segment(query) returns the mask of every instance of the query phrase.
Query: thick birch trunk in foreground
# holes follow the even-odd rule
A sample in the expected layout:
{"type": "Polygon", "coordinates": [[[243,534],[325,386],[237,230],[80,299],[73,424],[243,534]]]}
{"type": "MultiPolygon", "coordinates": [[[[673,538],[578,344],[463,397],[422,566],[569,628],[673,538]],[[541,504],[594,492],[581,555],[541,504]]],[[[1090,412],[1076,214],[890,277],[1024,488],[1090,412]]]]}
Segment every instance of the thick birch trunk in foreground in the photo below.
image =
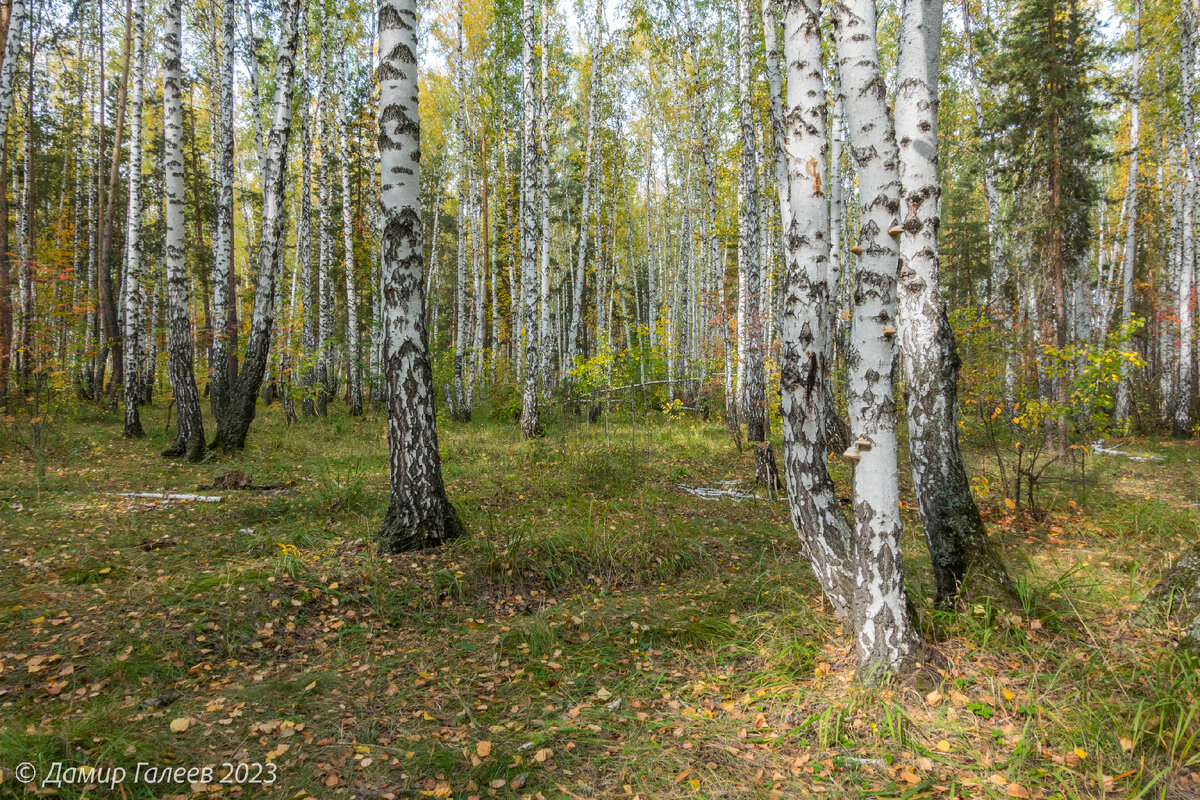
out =
{"type": "Polygon", "coordinates": [[[853,614],[859,679],[870,680],[907,669],[920,641],[909,616],[902,568],[894,385],[897,244],[889,231],[896,223],[900,197],[897,146],[876,48],[876,13],[873,0],[848,0],[835,8],[834,24],[850,141],[858,168],[862,206],[857,245],[864,251],[857,260],[853,324],[848,362],[851,366],[847,390],[852,432],[856,438],[854,484],[856,588],[853,614]]]}
{"type": "Polygon", "coordinates": [[[1011,582],[987,533],[971,494],[958,442],[957,389],[959,359],[941,290],[937,236],[939,215],[937,87],[942,26],[942,0],[905,0],[902,9],[896,114],[896,139],[899,144],[901,195],[899,246],[900,254],[899,333],[907,391],[910,466],[937,587],[937,600],[944,603],[956,596],[969,571],[1011,595],[1011,582]]]}
{"type": "Polygon", "coordinates": [[[272,121],[265,157],[263,210],[251,324],[245,359],[233,389],[228,410],[218,421],[216,444],[227,450],[242,449],[256,410],[257,395],[266,372],[275,307],[276,260],[282,245],[284,217],[283,210],[288,138],[291,126],[292,90],[299,4],[296,0],[282,0],[281,5],[281,36],[278,51],[272,121]]]}
{"type": "Polygon", "coordinates": [[[538,330],[538,303],[540,292],[536,290],[537,276],[538,146],[535,139],[537,112],[534,75],[535,64],[534,49],[535,23],[534,0],[523,0],[522,50],[523,158],[521,173],[522,191],[525,199],[521,211],[521,278],[524,289],[524,322],[525,338],[524,375],[520,424],[523,437],[529,439],[540,435],[538,386],[540,341],[538,330]]]}
{"type": "Polygon", "coordinates": [[[177,436],[175,442],[164,452],[164,456],[184,456],[190,461],[199,461],[206,450],[200,403],[193,370],[193,347],[189,305],[189,291],[185,260],[185,196],[183,146],[183,114],[181,92],[181,56],[182,0],[167,0],[164,10],[163,37],[164,55],[163,74],[164,188],[166,212],[166,262],[168,281],[168,365],[177,407],[177,436]]]}
{"type": "Polygon", "coordinates": [[[744,414],[749,442],[765,442],[767,427],[763,342],[764,336],[761,308],[762,294],[760,259],[759,198],[757,175],[757,147],[755,129],[755,116],[750,95],[751,35],[749,0],[738,0],[739,40],[739,96],[742,149],[741,164],[741,183],[742,191],[739,220],[741,257],[739,268],[744,277],[745,339],[739,334],[739,354],[744,353],[745,367],[745,385],[738,387],[744,398],[744,414]]]}
{"type": "MultiPolygon", "coordinates": [[[[141,345],[139,308],[141,272],[142,176],[142,115],[145,68],[144,50],[145,32],[145,0],[135,0],[133,11],[133,89],[131,105],[129,184],[125,265],[124,366],[124,435],[129,438],[141,438],[144,434],[140,420],[139,407],[141,399],[141,345]]],[[[8,346],[4,341],[0,346],[8,346]]]]}
{"type": "Polygon", "coordinates": [[[379,0],[378,19],[381,60],[378,73],[380,82],[379,136],[383,224],[382,253],[384,284],[384,363],[387,387],[391,495],[388,508],[379,536],[384,547],[393,552],[437,545],[464,534],[462,523],[446,495],[441,473],[433,394],[433,378],[424,319],[423,257],[419,175],[420,127],[418,108],[416,0],[379,0]]]}
{"type": "Polygon", "coordinates": [[[781,410],[786,484],[792,521],[823,591],[840,618],[851,623],[855,588],[853,532],[842,511],[826,463],[824,373],[828,368],[826,342],[830,334],[829,289],[828,208],[825,201],[826,109],[820,29],[820,0],[784,0],[784,55],[788,70],[786,163],[788,174],[789,224],[784,236],[787,273],[782,323],[781,410]]]}
{"type": "Polygon", "coordinates": [[[217,214],[213,258],[213,315],[216,321],[212,350],[210,398],[214,417],[218,418],[225,412],[231,386],[236,377],[236,359],[230,358],[236,349],[238,329],[236,305],[234,295],[236,277],[233,270],[234,152],[233,107],[234,103],[233,76],[236,17],[234,0],[225,0],[222,21],[222,47],[219,64],[217,175],[217,214]]]}

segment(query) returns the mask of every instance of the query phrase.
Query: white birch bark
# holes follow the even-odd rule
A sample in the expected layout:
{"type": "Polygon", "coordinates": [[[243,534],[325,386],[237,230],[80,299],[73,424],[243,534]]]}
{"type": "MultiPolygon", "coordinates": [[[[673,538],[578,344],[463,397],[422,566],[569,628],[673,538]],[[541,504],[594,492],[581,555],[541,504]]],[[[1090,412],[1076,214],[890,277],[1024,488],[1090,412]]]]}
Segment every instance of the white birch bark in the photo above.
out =
{"type": "MultiPolygon", "coordinates": [[[[340,128],[342,211],[347,324],[349,415],[362,416],[363,408],[359,344],[358,303],[354,249],[354,235],[350,171],[350,155],[349,130],[353,122],[347,98],[348,88],[343,81],[340,106],[342,113],[340,128]]],[[[348,67],[343,58],[342,75],[346,74],[348,67]]]]}
{"type": "Polygon", "coordinates": [[[218,140],[216,166],[217,188],[217,217],[213,243],[213,316],[215,320],[212,354],[210,397],[214,415],[218,417],[224,413],[236,368],[230,371],[230,357],[237,344],[236,310],[233,295],[235,277],[233,273],[234,134],[233,130],[235,9],[234,0],[224,0],[222,23],[222,42],[218,74],[218,140]]]}
{"type": "Polygon", "coordinates": [[[896,224],[900,195],[897,145],[878,59],[876,41],[876,11],[873,0],[847,0],[834,9],[834,27],[851,146],[858,168],[862,203],[858,245],[864,251],[857,261],[853,328],[848,362],[851,366],[847,391],[852,431],[858,442],[854,482],[856,589],[853,613],[859,678],[867,680],[906,668],[919,640],[908,614],[901,558],[901,526],[897,469],[896,412],[893,381],[895,351],[893,337],[886,332],[896,321],[896,268],[899,252],[889,229],[896,224]]]}
{"type": "Polygon", "coordinates": [[[540,165],[539,188],[540,232],[539,300],[540,306],[539,330],[541,366],[541,389],[543,397],[548,397],[551,380],[551,369],[552,331],[550,325],[550,209],[549,195],[550,173],[549,138],[549,75],[550,17],[556,4],[550,0],[542,0],[542,17],[540,55],[541,61],[541,79],[539,113],[539,128],[540,136],[539,151],[540,165]]]}
{"type": "Polygon", "coordinates": [[[1191,412],[1194,378],[1192,305],[1191,298],[1195,274],[1196,251],[1194,233],[1198,170],[1196,149],[1194,95],[1193,37],[1195,33],[1195,15],[1191,2],[1183,2],[1180,16],[1182,98],[1184,131],[1184,181],[1181,223],[1181,258],[1178,301],[1178,314],[1180,322],[1180,340],[1173,426],[1174,435],[1179,438],[1190,438],[1192,425],[1191,412]]]}
{"type": "Polygon", "coordinates": [[[584,171],[577,255],[573,283],[573,290],[569,339],[571,358],[570,366],[578,365],[584,358],[584,328],[586,321],[584,306],[585,299],[586,261],[590,216],[591,190],[596,119],[596,108],[600,77],[600,60],[602,53],[602,18],[603,0],[597,0],[589,74],[588,114],[586,136],[584,171]]]}
{"type": "Polygon", "coordinates": [[[750,91],[750,80],[752,39],[749,0],[738,0],[739,54],[739,74],[738,78],[742,151],[741,160],[741,179],[742,193],[739,221],[741,260],[740,268],[745,277],[744,339],[739,335],[739,354],[745,353],[744,417],[747,428],[747,441],[762,442],[766,440],[768,417],[763,345],[764,335],[761,308],[763,298],[761,269],[757,142],[755,131],[755,119],[750,91]]]}
{"type": "Polygon", "coordinates": [[[538,149],[536,140],[537,110],[534,73],[535,67],[535,0],[524,0],[522,32],[522,105],[523,159],[521,171],[521,183],[524,200],[521,211],[521,274],[524,293],[524,321],[525,339],[524,374],[520,426],[524,438],[529,439],[540,435],[538,380],[540,373],[540,337],[538,329],[538,307],[539,293],[534,286],[537,282],[538,149]]]}
{"type": "Polygon", "coordinates": [[[12,0],[8,30],[3,53],[3,63],[0,67],[0,153],[7,152],[8,120],[15,94],[16,72],[21,50],[23,36],[28,14],[26,0],[12,0]]]}
{"type": "Polygon", "coordinates": [[[190,461],[197,461],[204,457],[206,446],[200,404],[193,368],[193,341],[190,316],[188,278],[185,261],[185,200],[183,138],[183,113],[181,92],[182,22],[182,0],[166,0],[163,10],[163,82],[164,188],[166,212],[166,261],[168,280],[169,370],[177,408],[177,434],[175,442],[163,453],[167,456],[184,456],[190,461]]]}
{"type": "Polygon", "coordinates": [[[292,98],[300,0],[280,0],[280,38],[276,59],[275,92],[272,103],[272,119],[265,154],[263,204],[250,331],[244,361],[235,384],[227,413],[218,420],[217,444],[227,451],[244,449],[247,434],[256,412],[256,398],[266,372],[275,309],[276,267],[284,240],[284,218],[283,207],[286,184],[288,141],[291,128],[292,98]]]}
{"type": "Polygon", "coordinates": [[[411,550],[440,544],[464,533],[462,523],[446,496],[440,466],[431,365],[424,319],[423,242],[420,203],[420,122],[418,107],[416,0],[378,0],[378,19],[381,59],[378,72],[380,82],[379,135],[383,224],[382,255],[384,274],[384,355],[387,389],[391,492],[388,509],[379,534],[383,546],[390,551],[411,550]]]}
{"type": "MultiPolygon", "coordinates": [[[[1128,210],[1122,254],[1122,324],[1128,325],[1132,322],[1133,312],[1134,273],[1137,237],[1138,203],[1138,181],[1140,130],[1141,29],[1142,0],[1134,0],[1134,49],[1131,76],[1133,91],[1130,107],[1129,139],[1130,155],[1126,188],[1128,210]]],[[[1112,422],[1116,427],[1127,430],[1131,409],[1131,364],[1123,360],[1112,422]]]]}
{"type": "Polygon", "coordinates": [[[124,360],[124,435],[128,438],[141,438],[144,434],[140,420],[142,339],[140,306],[142,197],[142,119],[145,67],[145,0],[133,0],[133,54],[132,92],[130,100],[130,156],[125,271],[124,360]]]}
{"type": "Polygon", "coordinates": [[[791,518],[823,591],[841,620],[853,622],[854,583],[853,532],[842,511],[827,466],[824,425],[823,373],[832,366],[827,363],[826,338],[830,335],[828,270],[830,262],[828,245],[829,216],[824,194],[826,183],[826,99],[822,75],[821,0],[784,0],[784,58],[787,65],[788,91],[784,115],[788,122],[785,149],[790,220],[784,236],[787,273],[782,325],[781,406],[785,475],[791,518]]]}

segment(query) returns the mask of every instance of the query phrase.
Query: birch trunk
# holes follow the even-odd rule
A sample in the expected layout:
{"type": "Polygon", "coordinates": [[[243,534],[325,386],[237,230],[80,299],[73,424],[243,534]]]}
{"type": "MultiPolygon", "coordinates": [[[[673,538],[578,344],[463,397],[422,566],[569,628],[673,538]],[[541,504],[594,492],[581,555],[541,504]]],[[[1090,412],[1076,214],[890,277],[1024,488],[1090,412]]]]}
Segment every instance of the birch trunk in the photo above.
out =
{"type": "MultiPolygon", "coordinates": [[[[1140,129],[1141,24],[1142,6],[1141,0],[1135,0],[1134,11],[1135,24],[1132,72],[1133,95],[1130,107],[1129,144],[1131,153],[1128,168],[1126,191],[1128,210],[1122,254],[1122,324],[1127,325],[1133,321],[1134,276],[1137,236],[1138,202],[1138,180],[1140,129]]],[[[1123,360],[1120,370],[1120,378],[1113,416],[1113,424],[1121,429],[1128,431],[1131,408],[1131,364],[1123,360]]]]}
{"type": "Polygon", "coordinates": [[[247,434],[256,412],[256,398],[266,372],[275,308],[275,267],[283,243],[284,223],[283,209],[288,141],[291,126],[292,96],[297,38],[297,20],[300,4],[299,0],[283,0],[280,4],[281,20],[271,127],[265,157],[263,209],[250,331],[245,358],[233,391],[227,413],[218,420],[216,444],[225,450],[239,450],[244,447],[247,434]]]}
{"type": "Polygon", "coordinates": [[[859,678],[873,681],[882,674],[900,672],[909,666],[919,641],[908,612],[902,565],[894,391],[894,337],[887,332],[895,323],[897,311],[896,285],[897,245],[889,231],[896,223],[900,197],[896,139],[878,59],[876,41],[876,12],[873,0],[848,0],[834,9],[834,27],[851,147],[857,164],[862,202],[858,246],[864,251],[857,261],[853,327],[847,363],[851,365],[847,393],[857,461],[854,472],[855,550],[855,598],[853,612],[859,678]]]}
{"type": "Polygon", "coordinates": [[[556,5],[550,0],[542,0],[541,57],[541,78],[539,116],[540,143],[539,148],[540,165],[539,188],[540,228],[540,273],[539,278],[540,312],[539,329],[541,368],[541,389],[543,397],[548,397],[551,380],[551,366],[552,334],[550,322],[550,210],[549,195],[550,174],[549,141],[549,47],[550,43],[549,28],[550,15],[556,5]]]}
{"type": "Polygon", "coordinates": [[[899,333],[906,385],[911,471],[936,582],[938,602],[947,604],[956,596],[967,574],[990,581],[1011,595],[1012,586],[972,499],[958,441],[957,390],[959,359],[940,284],[937,232],[939,223],[938,140],[938,81],[942,24],[942,0],[905,0],[902,7],[896,107],[896,137],[899,144],[902,232],[897,233],[900,254],[899,333]]]}
{"type": "Polygon", "coordinates": [[[525,335],[523,392],[520,425],[523,437],[527,440],[541,435],[539,416],[538,378],[540,374],[540,337],[538,329],[538,304],[540,292],[534,287],[538,280],[537,253],[538,177],[537,108],[534,73],[535,67],[535,9],[534,0],[524,0],[522,34],[523,43],[522,52],[523,160],[521,172],[522,191],[524,198],[521,213],[521,271],[524,294],[524,325],[525,335]]]}
{"type": "MultiPolygon", "coordinates": [[[[342,220],[343,228],[347,324],[348,372],[348,387],[349,397],[348,412],[350,416],[362,416],[363,405],[359,348],[358,307],[355,266],[350,169],[350,158],[349,129],[353,120],[349,112],[348,88],[343,86],[342,98],[341,151],[342,220]]],[[[344,75],[349,65],[343,64],[344,75]]]]}
{"type": "Polygon", "coordinates": [[[333,244],[331,236],[329,215],[331,203],[330,168],[329,84],[331,70],[329,60],[330,38],[327,14],[321,21],[321,71],[316,110],[318,121],[318,137],[320,141],[320,161],[318,167],[319,201],[318,216],[317,335],[317,391],[315,399],[317,415],[325,417],[328,413],[328,404],[334,392],[332,341],[333,326],[332,287],[330,275],[333,244]]]}
{"type": "Polygon", "coordinates": [[[454,396],[453,413],[459,422],[469,422],[471,417],[471,405],[464,375],[464,363],[467,356],[466,340],[468,332],[466,283],[467,279],[466,251],[468,242],[467,235],[468,178],[466,173],[469,156],[469,150],[466,143],[466,93],[464,41],[463,36],[464,12],[463,1],[458,1],[456,78],[459,101],[455,123],[460,172],[457,181],[456,240],[455,318],[454,358],[453,363],[454,396]]]}
{"type": "Polygon", "coordinates": [[[7,199],[8,133],[8,120],[15,92],[17,63],[19,59],[27,9],[25,0],[12,0],[0,74],[0,159],[4,167],[0,176],[0,189],[3,215],[0,219],[4,226],[2,248],[0,252],[0,411],[8,411],[8,381],[10,361],[10,343],[12,336],[12,311],[9,281],[9,262],[7,241],[8,209],[7,199]]]}
{"type": "Polygon", "coordinates": [[[165,456],[184,456],[190,461],[197,461],[204,457],[206,449],[200,403],[193,368],[193,346],[189,302],[189,291],[185,260],[185,201],[181,75],[182,0],[166,0],[163,12],[163,40],[164,52],[163,75],[164,187],[166,211],[166,263],[168,276],[169,368],[177,409],[177,436],[175,442],[164,452],[165,456]]]}
{"type": "Polygon", "coordinates": [[[742,195],[739,220],[741,259],[741,271],[745,277],[745,339],[739,338],[739,350],[745,353],[744,413],[748,442],[765,442],[768,429],[763,345],[762,290],[760,251],[760,226],[755,119],[750,90],[751,51],[752,47],[749,0],[738,0],[739,40],[739,74],[738,79],[742,149],[741,162],[741,177],[742,195]]]}
{"type": "Polygon", "coordinates": [[[382,254],[384,277],[384,356],[387,390],[391,490],[389,504],[379,535],[383,548],[395,552],[434,546],[464,534],[462,523],[447,497],[441,472],[433,393],[433,378],[424,319],[423,242],[420,203],[420,124],[418,108],[416,0],[379,0],[378,19],[381,59],[378,72],[380,83],[379,137],[383,223],[382,254]]]}
{"type": "Polygon", "coordinates": [[[1176,438],[1191,438],[1192,421],[1191,412],[1194,382],[1192,301],[1196,256],[1194,233],[1198,171],[1195,133],[1193,39],[1195,31],[1195,17],[1191,1],[1183,3],[1180,15],[1182,98],[1184,130],[1184,182],[1181,221],[1181,258],[1178,301],[1178,314],[1180,322],[1180,341],[1178,357],[1178,374],[1173,422],[1173,432],[1176,438]]]}
{"type": "Polygon", "coordinates": [[[784,56],[788,71],[786,162],[790,220],[784,236],[787,274],[782,325],[781,410],[786,484],[792,522],[823,591],[838,616],[845,622],[853,622],[855,578],[853,531],[842,513],[827,466],[824,420],[823,373],[828,369],[826,340],[829,335],[829,214],[824,195],[826,146],[825,137],[826,98],[822,73],[821,0],[784,0],[784,56]]]}
{"type": "Polygon", "coordinates": [[[301,115],[301,172],[300,205],[297,238],[297,256],[301,269],[301,283],[303,287],[303,305],[301,346],[307,360],[301,379],[303,387],[301,413],[307,418],[317,417],[316,398],[318,378],[315,360],[318,352],[318,312],[320,303],[317,285],[312,267],[311,241],[312,237],[312,156],[311,95],[309,85],[309,72],[310,68],[308,19],[305,12],[301,33],[301,54],[299,82],[299,108],[301,115]]]}
{"type": "Polygon", "coordinates": [[[145,68],[145,0],[135,0],[133,10],[133,92],[131,104],[130,155],[125,271],[124,370],[124,435],[128,438],[140,438],[144,436],[139,413],[141,368],[140,294],[141,270],[142,176],[142,115],[145,68]]]}
{"type": "Polygon", "coordinates": [[[602,42],[602,0],[597,0],[593,45],[591,54],[584,170],[577,256],[574,277],[569,339],[571,358],[568,368],[578,365],[586,356],[584,345],[584,329],[586,322],[584,311],[588,230],[590,217],[591,189],[595,136],[597,95],[600,77],[599,64],[602,42]]]}
{"type": "Polygon", "coordinates": [[[236,304],[234,300],[235,280],[233,261],[234,112],[233,69],[236,20],[234,0],[225,0],[222,21],[222,45],[219,66],[217,176],[217,217],[214,238],[213,293],[213,314],[220,328],[212,342],[212,353],[210,398],[214,417],[219,418],[224,412],[228,403],[230,387],[236,378],[236,359],[231,357],[236,350],[238,329],[236,304]]]}

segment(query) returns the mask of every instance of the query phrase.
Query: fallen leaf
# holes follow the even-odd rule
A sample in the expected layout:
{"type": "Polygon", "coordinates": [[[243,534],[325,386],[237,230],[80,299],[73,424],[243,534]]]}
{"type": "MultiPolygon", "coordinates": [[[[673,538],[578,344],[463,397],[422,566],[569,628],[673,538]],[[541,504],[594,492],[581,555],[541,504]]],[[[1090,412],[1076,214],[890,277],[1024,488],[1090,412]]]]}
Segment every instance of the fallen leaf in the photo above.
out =
{"type": "Polygon", "coordinates": [[[481,758],[486,758],[491,754],[492,745],[490,741],[483,740],[476,743],[476,753],[481,758]]]}
{"type": "Polygon", "coordinates": [[[190,718],[178,718],[171,721],[169,727],[172,732],[179,733],[186,731],[190,724],[191,720],[190,718]]]}

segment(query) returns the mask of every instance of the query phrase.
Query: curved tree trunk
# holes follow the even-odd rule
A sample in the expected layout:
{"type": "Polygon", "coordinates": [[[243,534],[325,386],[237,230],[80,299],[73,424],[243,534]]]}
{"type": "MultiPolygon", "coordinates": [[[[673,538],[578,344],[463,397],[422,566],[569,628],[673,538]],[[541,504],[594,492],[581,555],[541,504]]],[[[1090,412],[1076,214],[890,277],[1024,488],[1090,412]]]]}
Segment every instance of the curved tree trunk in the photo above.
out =
{"type": "Polygon", "coordinates": [[[167,0],[164,10],[163,120],[166,223],[166,262],[168,281],[168,364],[177,407],[177,436],[175,442],[164,452],[164,456],[184,456],[190,461],[197,461],[204,457],[206,449],[200,403],[193,368],[193,342],[189,304],[189,282],[185,261],[185,197],[183,143],[183,115],[181,91],[181,68],[182,0],[167,0]]]}
{"type": "Polygon", "coordinates": [[[142,193],[142,115],[145,67],[145,0],[135,0],[133,11],[133,92],[131,104],[129,187],[125,269],[124,368],[124,435],[129,438],[140,438],[145,435],[140,421],[139,406],[141,399],[141,359],[140,312],[142,193]]]}
{"type": "Polygon", "coordinates": [[[786,164],[788,185],[789,223],[784,236],[787,273],[782,319],[781,406],[785,476],[792,521],[823,591],[840,619],[851,623],[855,593],[853,531],[842,512],[827,467],[824,415],[823,376],[826,369],[826,339],[830,335],[829,290],[828,207],[825,200],[825,129],[826,105],[823,79],[819,0],[784,0],[784,53],[788,71],[786,164]]]}
{"type": "Polygon", "coordinates": [[[391,492],[388,510],[379,534],[383,547],[395,552],[437,545],[464,534],[462,523],[446,495],[441,473],[433,395],[433,384],[424,317],[423,246],[419,183],[420,127],[418,109],[416,0],[379,0],[378,14],[381,60],[378,74],[381,85],[379,131],[381,174],[381,203],[384,217],[382,247],[385,307],[384,359],[387,379],[391,492]]]}

